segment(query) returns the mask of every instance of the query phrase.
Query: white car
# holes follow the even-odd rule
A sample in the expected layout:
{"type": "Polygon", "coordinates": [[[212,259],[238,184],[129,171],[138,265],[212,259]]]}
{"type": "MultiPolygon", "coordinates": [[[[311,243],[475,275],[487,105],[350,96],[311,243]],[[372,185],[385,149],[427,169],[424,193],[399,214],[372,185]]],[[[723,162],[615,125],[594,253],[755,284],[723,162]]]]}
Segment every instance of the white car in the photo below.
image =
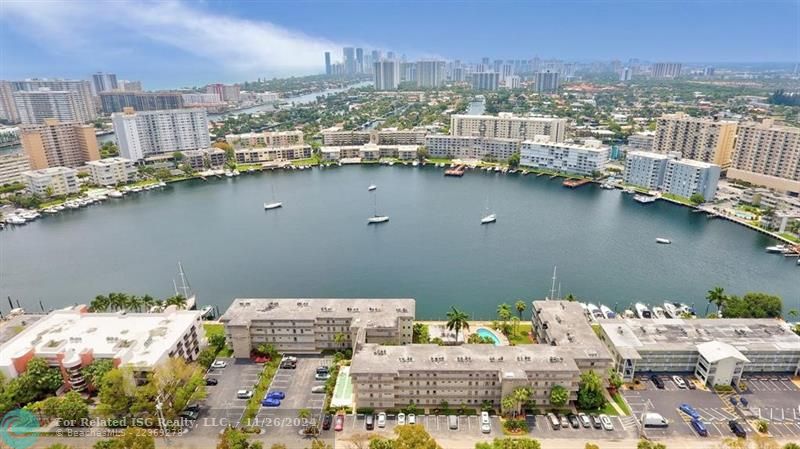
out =
{"type": "Polygon", "coordinates": [[[242,390],[238,390],[237,393],[237,398],[240,399],[250,399],[253,395],[253,391],[244,389],[242,390]]]}
{"type": "Polygon", "coordinates": [[[378,414],[377,422],[377,426],[380,428],[384,428],[386,424],[386,413],[382,412],[378,414]]]}
{"type": "Polygon", "coordinates": [[[686,389],[687,387],[686,383],[682,377],[676,375],[671,377],[673,381],[679,389],[686,389]]]}
{"type": "Polygon", "coordinates": [[[481,422],[481,432],[484,433],[490,433],[491,431],[491,425],[489,416],[488,412],[483,411],[481,414],[480,418],[481,422]]]}
{"type": "Polygon", "coordinates": [[[605,430],[610,431],[614,430],[614,427],[612,422],[608,416],[604,414],[603,414],[599,416],[599,417],[601,421],[602,425],[605,430]]]}
{"type": "Polygon", "coordinates": [[[226,361],[216,360],[212,363],[211,367],[214,368],[225,368],[227,365],[226,361]]]}
{"type": "Polygon", "coordinates": [[[407,421],[409,425],[412,425],[416,423],[416,418],[415,414],[408,414],[407,417],[407,421]]]}
{"type": "Polygon", "coordinates": [[[399,413],[397,416],[397,421],[398,425],[405,425],[406,421],[406,415],[403,413],[399,413]]]}

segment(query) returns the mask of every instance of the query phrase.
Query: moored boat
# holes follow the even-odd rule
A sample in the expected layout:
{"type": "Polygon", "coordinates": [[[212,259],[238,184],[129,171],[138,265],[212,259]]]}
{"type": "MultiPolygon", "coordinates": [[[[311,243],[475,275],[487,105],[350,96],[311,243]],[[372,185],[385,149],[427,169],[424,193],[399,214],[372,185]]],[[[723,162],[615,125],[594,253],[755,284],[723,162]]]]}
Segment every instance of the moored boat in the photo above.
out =
{"type": "Polygon", "coordinates": [[[642,204],[647,204],[655,202],[657,198],[652,196],[638,194],[634,196],[634,200],[642,204]]]}
{"type": "Polygon", "coordinates": [[[671,244],[671,242],[669,239],[661,237],[659,237],[655,239],[656,243],[663,244],[671,244]]]}
{"type": "Polygon", "coordinates": [[[665,314],[668,318],[679,318],[679,313],[678,313],[676,305],[669,302],[664,302],[663,307],[665,314]]]}
{"type": "Polygon", "coordinates": [[[653,318],[652,312],[642,303],[635,303],[634,308],[635,312],[638,317],[644,319],[649,319],[653,318]]]}
{"type": "Polygon", "coordinates": [[[613,311],[608,307],[602,304],[600,306],[600,310],[605,317],[605,318],[610,319],[616,318],[616,313],[613,311]]]}

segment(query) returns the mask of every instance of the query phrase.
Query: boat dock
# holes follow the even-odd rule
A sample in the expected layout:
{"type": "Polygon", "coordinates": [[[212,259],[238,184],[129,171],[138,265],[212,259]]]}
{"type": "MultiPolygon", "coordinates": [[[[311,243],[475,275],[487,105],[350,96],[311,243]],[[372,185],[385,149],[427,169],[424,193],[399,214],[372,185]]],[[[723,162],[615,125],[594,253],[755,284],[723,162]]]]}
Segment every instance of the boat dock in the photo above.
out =
{"type": "Polygon", "coordinates": [[[465,171],[465,166],[463,165],[459,165],[455,167],[447,170],[444,173],[445,176],[451,176],[460,177],[464,175],[465,171]]]}
{"type": "Polygon", "coordinates": [[[587,179],[568,179],[564,181],[563,181],[562,185],[565,187],[572,188],[576,188],[582,186],[591,182],[591,180],[587,179]]]}

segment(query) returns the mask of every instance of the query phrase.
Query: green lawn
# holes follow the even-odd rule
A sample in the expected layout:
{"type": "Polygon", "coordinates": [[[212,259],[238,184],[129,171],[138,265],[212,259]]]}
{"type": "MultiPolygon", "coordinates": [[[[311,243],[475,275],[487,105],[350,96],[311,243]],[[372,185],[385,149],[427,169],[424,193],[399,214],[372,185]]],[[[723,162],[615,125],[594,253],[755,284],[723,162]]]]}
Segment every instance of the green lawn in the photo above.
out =
{"type": "MultiPolygon", "coordinates": [[[[205,333],[207,339],[213,335],[224,335],[224,325],[219,323],[204,323],[203,326],[205,333]]],[[[233,352],[232,353],[232,349],[226,346],[218,353],[218,357],[231,357],[233,352]]]]}
{"type": "Polygon", "coordinates": [[[452,159],[440,158],[425,158],[426,162],[429,163],[436,164],[441,163],[448,164],[452,163],[452,159]]]}
{"type": "Polygon", "coordinates": [[[613,397],[615,403],[622,409],[626,416],[627,415],[631,415],[632,413],[630,409],[622,396],[618,391],[613,397]]]}
{"type": "Polygon", "coordinates": [[[682,204],[693,207],[697,205],[688,198],[686,198],[681,196],[668,193],[663,193],[662,196],[663,197],[682,204]]]}
{"type": "Polygon", "coordinates": [[[788,240],[792,241],[796,243],[800,243],[800,237],[798,237],[790,233],[783,232],[785,233],[783,233],[778,234],[782,237],[788,240]]]}
{"type": "Polygon", "coordinates": [[[517,331],[508,336],[509,342],[516,345],[525,344],[531,344],[528,334],[532,329],[532,323],[520,323],[518,326],[517,331]]]}

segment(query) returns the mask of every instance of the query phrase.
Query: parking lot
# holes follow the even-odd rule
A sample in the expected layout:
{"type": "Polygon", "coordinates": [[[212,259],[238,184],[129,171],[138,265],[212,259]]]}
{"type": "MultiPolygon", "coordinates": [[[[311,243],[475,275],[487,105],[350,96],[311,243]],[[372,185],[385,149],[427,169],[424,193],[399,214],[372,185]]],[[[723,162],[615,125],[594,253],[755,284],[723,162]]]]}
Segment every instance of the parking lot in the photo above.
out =
{"type": "Polygon", "coordinates": [[[207,396],[200,412],[195,432],[211,432],[216,435],[219,430],[229,425],[237,425],[243,414],[247,403],[247,399],[237,399],[236,394],[239,389],[252,389],[258,380],[262,366],[245,359],[219,358],[228,364],[225,368],[213,368],[208,371],[207,378],[212,379],[217,379],[218,384],[214,386],[206,386],[207,396]]]}
{"type": "Polygon", "coordinates": [[[769,423],[769,433],[775,436],[800,440],[800,389],[788,378],[784,376],[757,376],[746,376],[743,380],[748,389],[739,396],[748,400],[748,407],[742,411],[753,420],[762,419],[769,423]]]}

